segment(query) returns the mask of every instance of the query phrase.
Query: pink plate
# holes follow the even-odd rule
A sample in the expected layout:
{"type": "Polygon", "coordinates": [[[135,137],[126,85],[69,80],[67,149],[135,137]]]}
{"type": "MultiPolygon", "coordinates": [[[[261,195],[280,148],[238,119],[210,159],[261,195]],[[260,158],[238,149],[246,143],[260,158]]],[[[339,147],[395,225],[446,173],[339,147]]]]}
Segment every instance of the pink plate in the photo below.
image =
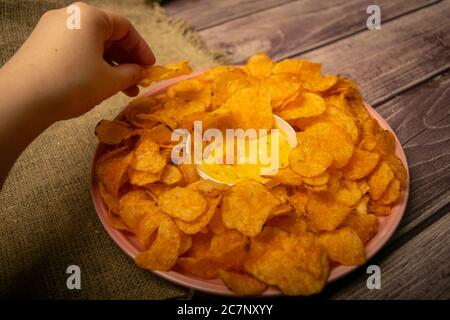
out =
{"type": "MultiPolygon", "coordinates": [[[[399,141],[391,127],[385,121],[373,108],[366,104],[370,114],[374,118],[378,121],[382,128],[388,130],[394,134],[396,142],[396,150],[395,154],[400,158],[408,171],[408,177],[407,186],[396,205],[389,216],[379,218],[379,228],[377,234],[366,245],[366,253],[368,260],[372,257],[380,250],[393,234],[400,222],[406,208],[409,192],[409,172],[406,157],[399,141]]],[[[138,242],[135,236],[128,233],[119,231],[110,226],[108,222],[108,211],[101,198],[98,190],[98,186],[94,172],[94,165],[96,161],[105,151],[105,145],[99,144],[96,150],[92,165],[91,194],[94,205],[98,215],[104,227],[111,237],[124,252],[133,259],[138,253],[144,249],[138,242]]],[[[212,294],[228,296],[236,296],[223,283],[220,279],[207,280],[173,271],[164,272],[162,271],[154,271],[155,274],[163,278],[179,285],[212,294]]],[[[164,92],[168,87],[182,80],[194,78],[205,71],[198,71],[188,75],[175,78],[164,82],[159,85],[152,88],[143,95],[150,96],[164,92]]],[[[328,282],[335,281],[359,267],[357,266],[337,266],[330,271],[328,282]]],[[[276,296],[281,294],[276,288],[269,288],[261,295],[266,296],[276,296]]],[[[119,114],[115,119],[120,119],[123,115],[119,114]]]]}

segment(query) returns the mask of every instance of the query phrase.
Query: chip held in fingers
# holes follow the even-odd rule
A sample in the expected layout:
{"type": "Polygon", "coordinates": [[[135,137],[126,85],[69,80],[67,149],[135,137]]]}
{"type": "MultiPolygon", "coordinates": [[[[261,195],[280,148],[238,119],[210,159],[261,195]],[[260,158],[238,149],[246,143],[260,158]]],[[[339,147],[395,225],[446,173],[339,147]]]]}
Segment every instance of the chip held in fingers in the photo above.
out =
{"type": "MultiPolygon", "coordinates": [[[[276,62],[260,51],[243,66],[218,66],[198,75],[185,77],[153,95],[139,97],[132,101],[117,119],[100,121],[94,130],[103,150],[96,159],[94,170],[98,192],[108,215],[107,223],[125,236],[133,237],[139,245],[139,252],[134,258],[137,266],[146,270],[175,272],[197,279],[218,279],[226,292],[244,296],[255,296],[276,290],[286,295],[315,295],[323,289],[333,270],[342,266],[359,266],[367,261],[366,251],[383,226],[383,222],[404,197],[408,181],[407,170],[395,152],[396,140],[392,133],[383,129],[367,110],[356,83],[342,76],[321,74],[321,64],[301,59],[289,59],[276,62]],[[276,131],[277,127],[280,120],[292,131],[293,144],[288,135],[276,131]],[[261,160],[264,154],[268,160],[278,158],[274,166],[261,160]],[[245,163],[255,153],[259,157],[255,163],[245,163]],[[258,143],[259,149],[251,149],[250,142],[258,143]],[[227,141],[227,133],[237,134],[227,141]],[[200,137],[200,144],[195,145],[196,137],[200,137]]],[[[191,73],[188,60],[172,64],[148,67],[139,85],[143,86],[191,73]]]]}
{"type": "Polygon", "coordinates": [[[168,64],[164,66],[159,66],[157,65],[148,67],[144,71],[144,77],[139,81],[138,85],[145,87],[149,86],[151,83],[160,81],[165,80],[179,76],[188,74],[192,72],[192,70],[189,65],[189,61],[184,60],[177,63],[172,64],[168,64]]]}

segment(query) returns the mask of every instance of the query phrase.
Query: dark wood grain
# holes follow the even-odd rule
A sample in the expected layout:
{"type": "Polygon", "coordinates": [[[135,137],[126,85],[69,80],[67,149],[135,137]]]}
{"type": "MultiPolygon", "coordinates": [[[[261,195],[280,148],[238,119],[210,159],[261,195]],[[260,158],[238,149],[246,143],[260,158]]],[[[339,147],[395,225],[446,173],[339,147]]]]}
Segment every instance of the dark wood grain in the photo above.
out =
{"type": "Polygon", "coordinates": [[[450,67],[450,1],[444,1],[411,14],[406,15],[383,25],[381,30],[366,31],[339,41],[301,56],[300,57],[322,62],[325,72],[342,73],[357,81],[361,88],[366,101],[375,106],[410,87],[444,71],[450,67]]]}
{"type": "MultiPolygon", "coordinates": [[[[225,49],[230,55],[231,63],[241,63],[257,51],[264,51],[277,60],[306,51],[366,29],[366,21],[368,17],[365,9],[374,2],[367,0],[347,0],[327,1],[305,0],[290,3],[233,20],[205,30],[201,31],[202,36],[210,47],[225,49]]],[[[381,7],[382,23],[399,16],[435,2],[436,0],[381,0],[376,2],[381,7]]]]}
{"type": "Polygon", "coordinates": [[[337,299],[450,299],[450,251],[448,245],[450,241],[450,215],[448,211],[442,218],[420,233],[401,247],[394,251],[379,264],[381,271],[381,290],[368,290],[366,284],[368,275],[360,271],[360,276],[352,281],[331,297],[337,299]]]}
{"type": "Polygon", "coordinates": [[[450,99],[450,71],[434,78],[427,82],[399,95],[377,107],[377,110],[390,125],[395,129],[397,136],[402,144],[407,142],[427,128],[433,128],[436,124],[449,115],[450,109],[449,103],[450,99]]]}
{"type": "Polygon", "coordinates": [[[198,31],[216,25],[221,24],[227,21],[248,15],[252,13],[264,10],[294,1],[295,0],[229,0],[225,1],[209,0],[171,0],[163,6],[170,15],[184,19],[193,25],[198,31]]]}
{"type": "Polygon", "coordinates": [[[450,145],[450,115],[415,137],[403,146],[408,158],[411,182],[410,187],[410,199],[407,210],[395,237],[401,236],[432,215],[438,210],[450,202],[450,151],[448,146],[450,145]]]}

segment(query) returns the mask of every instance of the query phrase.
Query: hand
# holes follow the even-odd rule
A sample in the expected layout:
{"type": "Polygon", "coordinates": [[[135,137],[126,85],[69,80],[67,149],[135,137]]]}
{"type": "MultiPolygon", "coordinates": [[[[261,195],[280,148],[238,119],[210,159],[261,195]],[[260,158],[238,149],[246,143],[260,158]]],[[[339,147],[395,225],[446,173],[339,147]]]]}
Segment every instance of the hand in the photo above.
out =
{"type": "Polygon", "coordinates": [[[140,92],[136,84],[142,77],[143,67],[154,64],[155,58],[149,47],[127,19],[114,13],[102,10],[83,3],[74,3],[81,9],[80,29],[68,29],[67,22],[69,15],[65,8],[50,11],[44,14],[30,36],[18,51],[0,70],[0,154],[2,154],[2,163],[0,167],[0,186],[14,162],[26,145],[55,121],[76,117],[88,111],[100,102],[121,90],[129,96],[136,96],[140,92]]]}
{"type": "MultiPolygon", "coordinates": [[[[33,96],[33,101],[40,97],[54,109],[48,110],[56,114],[58,119],[64,119],[78,116],[89,110],[97,104],[121,90],[129,96],[134,96],[138,94],[139,90],[136,84],[142,77],[142,66],[148,66],[154,64],[155,58],[150,48],[127,19],[112,12],[104,11],[92,6],[82,3],[75,3],[80,9],[81,14],[80,29],[68,29],[66,25],[69,15],[64,8],[50,11],[44,14],[31,35],[17,53],[2,69],[1,76],[8,81],[14,80],[22,82],[27,91],[33,96]]],[[[24,94],[12,87],[14,94],[24,94]]]]}

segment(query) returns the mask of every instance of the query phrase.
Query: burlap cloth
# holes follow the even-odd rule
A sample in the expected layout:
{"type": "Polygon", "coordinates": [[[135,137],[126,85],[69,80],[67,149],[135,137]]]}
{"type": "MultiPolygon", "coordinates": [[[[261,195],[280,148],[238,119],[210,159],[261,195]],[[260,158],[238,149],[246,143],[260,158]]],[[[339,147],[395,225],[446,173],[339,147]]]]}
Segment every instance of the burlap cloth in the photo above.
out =
{"type": "MultiPolygon", "coordinates": [[[[87,114],[79,118],[54,124],[34,141],[24,152],[13,168],[0,194],[0,297],[49,298],[77,299],[81,298],[98,299],[161,299],[185,297],[188,291],[155,276],[150,272],[139,269],[133,263],[110,238],[100,223],[91,201],[89,190],[91,163],[97,142],[94,133],[94,126],[101,118],[112,118],[129,100],[120,93],[104,102],[87,114]],[[73,263],[81,268],[81,290],[68,290],[66,286],[66,268],[73,263]]],[[[104,1],[90,1],[99,7],[106,7],[127,16],[152,47],[159,63],[173,62],[182,59],[189,59],[194,68],[205,68],[217,64],[221,56],[206,50],[200,38],[186,23],[169,18],[158,5],[138,0],[116,1],[112,0],[104,1]]],[[[41,14],[47,10],[65,5],[66,1],[0,1],[0,56],[3,64],[13,54],[33,28],[41,14]]]]}

